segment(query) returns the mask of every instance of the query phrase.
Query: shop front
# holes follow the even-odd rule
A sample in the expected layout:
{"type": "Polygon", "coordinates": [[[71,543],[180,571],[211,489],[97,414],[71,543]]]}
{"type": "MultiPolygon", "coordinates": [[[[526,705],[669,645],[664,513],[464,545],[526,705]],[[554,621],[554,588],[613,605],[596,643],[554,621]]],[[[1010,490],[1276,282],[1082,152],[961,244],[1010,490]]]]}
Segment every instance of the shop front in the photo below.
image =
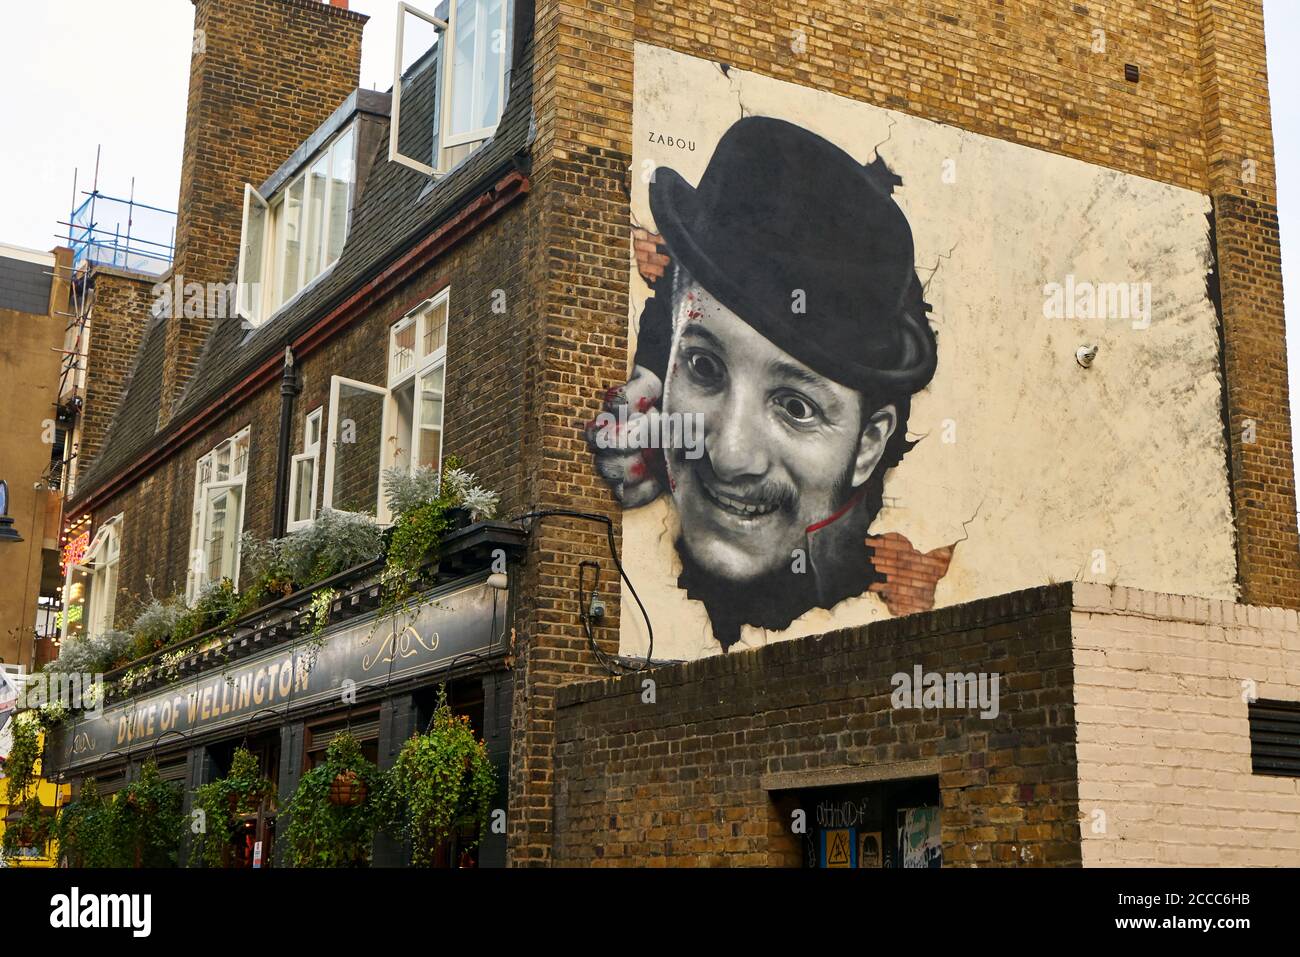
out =
{"type": "MultiPolygon", "coordinates": [[[[256,627],[192,656],[194,664],[176,666],[183,673],[65,726],[49,749],[50,768],[75,787],[93,776],[101,793],[111,793],[137,777],[144,762],[155,761],[161,777],[184,785],[184,816],[191,819],[196,788],[230,774],[238,751],[251,753],[258,775],[274,783],[274,793],[240,807],[234,837],[220,857],[226,867],[262,868],[284,863],[285,808],[303,774],[322,761],[332,739],[345,732],[359,741],[363,756],[383,769],[393,763],[404,741],[427,726],[444,688],[451,710],[466,717],[477,738],[484,740],[498,779],[497,802],[504,809],[509,756],[510,674],[506,666],[510,592],[484,570],[441,583],[405,611],[366,610],[364,601],[348,602],[357,612],[316,635],[289,627],[256,627]]],[[[505,863],[504,834],[455,836],[437,857],[446,866],[493,866],[505,863]],[[483,839],[470,850],[462,845],[483,839]]],[[[410,850],[383,833],[375,841],[372,863],[382,866],[404,866],[410,850]]]]}

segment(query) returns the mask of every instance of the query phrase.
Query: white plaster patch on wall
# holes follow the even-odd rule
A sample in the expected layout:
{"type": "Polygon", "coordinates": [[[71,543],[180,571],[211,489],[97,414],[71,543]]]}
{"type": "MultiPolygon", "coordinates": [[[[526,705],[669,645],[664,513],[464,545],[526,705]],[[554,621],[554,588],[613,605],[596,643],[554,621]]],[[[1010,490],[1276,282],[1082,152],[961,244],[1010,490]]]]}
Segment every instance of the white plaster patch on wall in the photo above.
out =
{"type": "MultiPolygon", "coordinates": [[[[871,526],[871,534],[898,533],[922,553],[958,543],[933,596],[938,607],[1053,581],[1080,579],[1224,599],[1235,598],[1235,555],[1220,404],[1217,320],[1204,286],[1210,256],[1207,197],[1193,192],[965,131],[638,43],[635,66],[631,224],[657,231],[648,202],[650,172],[667,167],[697,186],[720,138],[743,114],[785,118],[839,146],[864,165],[879,155],[904,182],[893,192],[910,225],[938,345],[937,372],[914,400],[908,434],[920,441],[886,480],[885,505],[871,526]],[[1046,318],[1046,286],[1068,283],[1076,290],[1089,283],[1135,285],[1131,314],[1106,318],[1046,318]],[[1075,352],[1085,344],[1099,347],[1091,368],[1080,367],[1075,352]]],[[[665,494],[651,504],[624,510],[623,560],[656,625],[655,657],[692,658],[720,652],[706,608],[678,587],[677,514],[665,494]]],[[[863,623],[892,613],[877,594],[866,593],[803,614],[785,631],[743,628],[740,648],[863,623]]],[[[648,290],[632,255],[631,358],[648,290]]],[[[644,653],[646,641],[639,615],[622,615],[622,652],[644,653]]]]}

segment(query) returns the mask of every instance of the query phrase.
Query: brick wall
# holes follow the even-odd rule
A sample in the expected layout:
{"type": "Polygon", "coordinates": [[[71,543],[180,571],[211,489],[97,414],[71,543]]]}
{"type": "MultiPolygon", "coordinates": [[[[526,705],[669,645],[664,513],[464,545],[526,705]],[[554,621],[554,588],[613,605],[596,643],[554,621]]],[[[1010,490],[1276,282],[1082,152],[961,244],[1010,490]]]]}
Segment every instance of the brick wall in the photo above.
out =
{"type": "MultiPolygon", "coordinates": [[[[1274,203],[1274,175],[1259,0],[1215,0],[1061,4],[1030,0],[975,5],[947,0],[922,5],[896,0],[867,4],[828,0],[760,11],[724,0],[560,4],[539,0],[536,14],[534,183],[544,247],[537,291],[547,361],[529,408],[547,435],[547,459],[536,466],[534,502],[616,515],[608,493],[586,467],[581,429],[590,396],[622,378],[627,358],[628,212],[624,181],[630,161],[633,42],[645,42],[1213,195],[1215,199],[1225,331],[1225,403],[1233,428],[1231,476],[1236,503],[1239,572],[1244,600],[1300,606],[1300,578],[1274,203]],[[1244,416],[1268,431],[1251,446],[1240,442],[1244,416]],[[1255,159],[1253,182],[1242,182],[1241,159],[1255,159]],[[1126,82],[1124,66],[1139,65],[1141,82],[1126,82]]],[[[582,559],[606,559],[600,536],[583,524],[552,520],[539,535],[526,589],[536,589],[537,605],[527,613],[515,723],[524,736],[515,761],[512,861],[541,863],[548,857],[552,789],[546,753],[553,742],[548,707],[558,686],[593,669],[577,617],[573,567],[582,559]]],[[[600,638],[614,644],[618,609],[600,638]]]]}
{"type": "MultiPolygon", "coordinates": [[[[312,0],[194,0],[196,41],[192,59],[184,145],[174,268],[188,282],[232,282],[237,268],[245,183],[262,184],[353,90],[358,83],[362,29],[367,17],[312,0]]],[[[169,323],[160,425],[167,421],[187,382],[203,344],[211,319],[179,317],[169,323]]]]}
{"type": "Polygon", "coordinates": [[[1079,864],[1069,619],[1070,587],[1049,586],[820,636],[654,670],[655,703],[644,702],[642,675],[567,686],[556,695],[554,863],[562,865],[798,866],[800,841],[791,832],[791,807],[767,790],[803,779],[812,784],[857,771],[931,764],[938,775],[945,865],[1079,864]],[[977,710],[893,709],[891,677],[918,664],[927,672],[999,672],[1000,713],[984,719],[977,710]]]}
{"type": "MultiPolygon", "coordinates": [[[[373,304],[345,331],[298,358],[301,392],[295,402],[291,450],[300,452],[305,415],[329,402],[330,377],[335,374],[383,386],[386,380],[386,353],[389,326],[450,283],[444,453],[459,455],[487,486],[502,493],[502,514],[520,511],[525,503],[522,449],[537,445],[521,414],[524,355],[531,341],[519,316],[528,297],[520,286],[526,259],[525,202],[509,209],[485,229],[373,304]],[[493,289],[506,291],[507,312],[492,312],[493,289]]],[[[95,508],[96,522],[123,512],[123,541],[120,570],[119,625],[128,623],[137,599],[148,594],[152,576],[154,594],[161,598],[185,587],[196,459],[247,425],[252,429],[243,530],[266,539],[272,532],[280,400],[278,375],[249,399],[233,407],[141,480],[95,508]]],[[[325,465],[324,430],[319,468],[325,465]]],[[[318,486],[318,504],[323,490],[323,475],[318,486]]]]}
{"type": "Polygon", "coordinates": [[[1076,668],[1074,688],[1083,860],[1086,866],[1296,866],[1300,861],[1300,778],[1252,774],[1245,681],[1253,681],[1258,699],[1300,701],[1300,625],[1295,611],[1076,583],[1073,622],[1076,668]]]}
{"type": "Polygon", "coordinates": [[[81,416],[77,458],[78,474],[86,474],[102,446],[132,370],[145,326],[149,320],[154,299],[153,288],[158,279],[121,272],[100,266],[94,272],[91,324],[86,357],[86,388],[81,416]]]}

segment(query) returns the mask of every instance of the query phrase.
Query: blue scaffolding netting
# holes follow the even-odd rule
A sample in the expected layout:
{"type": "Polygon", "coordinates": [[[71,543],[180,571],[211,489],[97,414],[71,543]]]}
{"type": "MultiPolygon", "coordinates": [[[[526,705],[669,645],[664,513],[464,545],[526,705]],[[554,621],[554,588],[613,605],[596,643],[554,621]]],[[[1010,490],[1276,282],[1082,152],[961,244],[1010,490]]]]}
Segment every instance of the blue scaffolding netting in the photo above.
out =
{"type": "Polygon", "coordinates": [[[173,258],[176,213],[128,199],[121,199],[95,191],[85,194],[87,199],[71,214],[68,241],[73,251],[74,272],[93,263],[153,275],[162,275],[169,268],[173,258]]]}

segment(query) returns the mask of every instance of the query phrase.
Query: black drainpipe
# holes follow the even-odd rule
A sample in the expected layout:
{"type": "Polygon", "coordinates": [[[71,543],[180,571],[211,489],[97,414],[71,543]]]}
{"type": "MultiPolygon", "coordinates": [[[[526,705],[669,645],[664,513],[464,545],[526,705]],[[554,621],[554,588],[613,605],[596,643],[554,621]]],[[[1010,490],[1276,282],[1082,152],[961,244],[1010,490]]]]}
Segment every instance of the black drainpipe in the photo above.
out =
{"type": "Polygon", "coordinates": [[[290,460],[290,446],[293,422],[294,400],[300,391],[292,347],[285,346],[284,364],[280,390],[281,402],[275,488],[274,494],[272,538],[283,538],[286,531],[290,460]]]}

